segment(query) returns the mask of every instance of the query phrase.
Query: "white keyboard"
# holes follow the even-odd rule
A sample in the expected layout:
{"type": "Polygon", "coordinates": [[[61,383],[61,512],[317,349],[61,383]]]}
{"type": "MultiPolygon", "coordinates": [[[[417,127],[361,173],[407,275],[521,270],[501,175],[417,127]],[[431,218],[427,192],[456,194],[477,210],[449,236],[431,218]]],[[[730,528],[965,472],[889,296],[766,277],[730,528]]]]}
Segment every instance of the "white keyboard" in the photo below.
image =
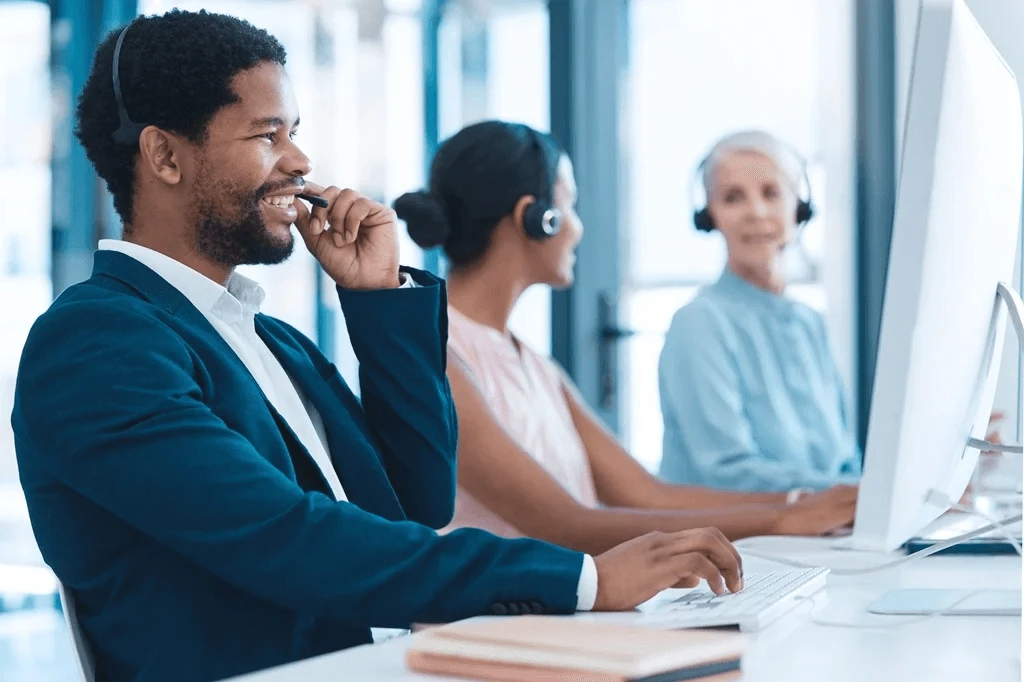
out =
{"type": "Polygon", "coordinates": [[[690,590],[680,596],[677,591],[669,596],[655,598],[641,607],[641,613],[629,620],[634,624],[668,629],[735,626],[745,631],[757,631],[824,587],[828,568],[809,569],[747,575],[744,579],[744,589],[739,593],[716,596],[705,586],[690,590]]]}

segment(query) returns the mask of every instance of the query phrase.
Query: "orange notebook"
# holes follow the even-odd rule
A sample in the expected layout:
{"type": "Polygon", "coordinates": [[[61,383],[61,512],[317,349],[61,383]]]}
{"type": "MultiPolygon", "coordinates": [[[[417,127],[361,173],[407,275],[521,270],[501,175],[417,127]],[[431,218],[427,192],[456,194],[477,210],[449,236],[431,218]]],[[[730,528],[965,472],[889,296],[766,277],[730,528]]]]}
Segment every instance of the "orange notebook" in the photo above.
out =
{"type": "Polygon", "coordinates": [[[555,616],[522,616],[498,619],[475,619],[424,631],[415,636],[406,655],[406,664],[412,671],[492,681],[523,682],[676,682],[694,680],[717,682],[739,679],[741,658],[746,646],[746,638],[739,633],[702,630],[656,630],[635,626],[587,621],[555,616]]]}

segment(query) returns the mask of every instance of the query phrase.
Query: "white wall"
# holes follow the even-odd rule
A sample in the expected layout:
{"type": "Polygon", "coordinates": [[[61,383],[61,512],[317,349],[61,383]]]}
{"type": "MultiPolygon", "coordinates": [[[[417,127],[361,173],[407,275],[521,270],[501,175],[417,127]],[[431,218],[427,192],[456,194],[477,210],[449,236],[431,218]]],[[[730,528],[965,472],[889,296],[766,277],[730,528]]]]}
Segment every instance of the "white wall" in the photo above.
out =
{"type": "MultiPolygon", "coordinates": [[[[1024,4],[1024,0],[966,0],[966,3],[1003,57],[1014,71],[1022,88],[1021,96],[1024,103],[1024,4]]],[[[902,133],[919,4],[919,0],[896,0],[896,50],[897,64],[896,95],[898,144],[902,137],[902,133]]],[[[996,397],[996,409],[1006,412],[1008,417],[1002,430],[1003,440],[1021,439],[1022,419],[1018,412],[1021,386],[1021,364],[1018,344],[1011,334],[1006,341],[1002,366],[1002,375],[996,397]]],[[[1015,288],[1020,288],[1020,245],[1018,245],[1018,267],[1014,282],[1015,288]]]]}

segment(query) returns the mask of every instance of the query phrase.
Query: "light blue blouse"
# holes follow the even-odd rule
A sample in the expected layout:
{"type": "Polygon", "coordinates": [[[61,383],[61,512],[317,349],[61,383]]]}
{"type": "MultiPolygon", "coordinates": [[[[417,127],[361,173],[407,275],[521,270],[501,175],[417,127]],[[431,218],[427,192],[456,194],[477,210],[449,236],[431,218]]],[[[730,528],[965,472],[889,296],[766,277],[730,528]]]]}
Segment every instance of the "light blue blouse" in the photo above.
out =
{"type": "Polygon", "coordinates": [[[818,313],[804,305],[753,286],[727,269],[719,281],[703,290],[696,299],[677,312],[667,334],[659,365],[659,384],[665,430],[660,474],[666,481],[742,491],[784,491],[799,487],[822,489],[837,483],[855,483],[861,472],[861,455],[849,422],[844,389],[829,348],[824,321],[818,313]]]}

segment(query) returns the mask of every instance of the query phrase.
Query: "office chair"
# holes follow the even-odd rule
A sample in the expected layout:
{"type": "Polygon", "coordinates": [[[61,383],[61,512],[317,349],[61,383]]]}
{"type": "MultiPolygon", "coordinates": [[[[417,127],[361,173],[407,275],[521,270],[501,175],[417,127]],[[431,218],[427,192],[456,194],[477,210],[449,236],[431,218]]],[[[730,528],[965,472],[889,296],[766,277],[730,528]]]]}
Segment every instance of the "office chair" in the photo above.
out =
{"type": "Polygon", "coordinates": [[[76,663],[79,673],[82,682],[95,682],[95,661],[90,647],[80,627],[73,598],[70,593],[62,583],[58,582],[59,593],[76,663]]]}

